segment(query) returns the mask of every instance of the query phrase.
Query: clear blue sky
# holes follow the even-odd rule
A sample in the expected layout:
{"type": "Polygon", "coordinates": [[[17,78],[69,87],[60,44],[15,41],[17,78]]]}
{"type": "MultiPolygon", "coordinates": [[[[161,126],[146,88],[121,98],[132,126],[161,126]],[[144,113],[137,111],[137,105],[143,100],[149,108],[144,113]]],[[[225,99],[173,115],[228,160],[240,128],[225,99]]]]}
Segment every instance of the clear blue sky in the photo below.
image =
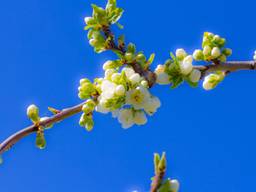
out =
{"type": "MultiPolygon", "coordinates": [[[[79,116],[73,117],[57,125],[53,129],[46,133],[47,149],[42,151],[34,147],[35,136],[31,135],[20,142],[10,151],[4,155],[5,163],[0,168],[0,192],[54,192],[58,191],[93,192],[130,192],[134,190],[141,192],[147,192],[153,172],[152,156],[154,152],[166,151],[168,158],[168,175],[181,180],[181,192],[240,192],[255,190],[256,168],[255,142],[256,130],[255,120],[256,72],[245,71],[230,75],[218,88],[210,92],[205,92],[202,88],[192,89],[185,85],[173,91],[166,87],[154,87],[153,92],[161,98],[162,106],[156,115],[150,118],[147,125],[123,130],[118,122],[107,115],[95,114],[96,127],[92,133],[88,133],[78,125],[79,116]]],[[[41,108],[41,114],[48,115],[47,106],[59,108],[71,106],[80,102],[77,96],[78,80],[83,77],[94,78],[103,74],[101,66],[104,61],[114,58],[111,53],[94,54],[86,39],[83,18],[91,14],[90,3],[105,5],[106,1],[101,0],[25,0],[1,1],[0,12],[1,29],[0,34],[0,84],[1,88],[0,101],[0,118],[1,122],[0,141],[30,123],[26,116],[26,107],[33,102],[41,108]]],[[[228,44],[233,50],[232,60],[251,60],[253,52],[256,48],[255,1],[210,0],[177,1],[161,0],[155,1],[119,0],[119,5],[126,10],[121,23],[125,25],[123,32],[127,35],[127,40],[136,43],[137,47],[149,55],[152,51],[157,54],[155,65],[166,60],[170,51],[183,47],[190,51],[200,47],[201,38],[204,31],[211,31],[227,38],[228,44]]]]}

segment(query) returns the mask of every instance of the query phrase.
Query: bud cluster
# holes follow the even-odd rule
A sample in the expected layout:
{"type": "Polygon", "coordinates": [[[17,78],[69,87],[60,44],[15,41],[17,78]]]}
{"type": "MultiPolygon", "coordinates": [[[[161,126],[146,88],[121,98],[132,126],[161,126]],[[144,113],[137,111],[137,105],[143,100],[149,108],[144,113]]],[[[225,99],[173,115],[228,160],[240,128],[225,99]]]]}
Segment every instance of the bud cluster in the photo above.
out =
{"type": "Polygon", "coordinates": [[[167,84],[172,84],[172,88],[174,88],[181,84],[184,81],[188,82],[191,86],[196,86],[201,77],[201,73],[198,69],[193,69],[193,59],[192,55],[188,55],[184,49],[177,49],[175,54],[174,56],[171,52],[171,57],[172,59],[167,60],[164,65],[158,65],[156,69],[155,68],[155,72],[157,76],[157,83],[162,85],[167,84]]]}
{"type": "Polygon", "coordinates": [[[193,58],[198,61],[217,61],[224,62],[228,59],[226,58],[232,54],[232,50],[228,48],[224,48],[225,44],[226,44],[226,40],[218,35],[208,32],[205,32],[204,35],[202,45],[202,50],[198,49],[195,50],[193,54],[193,58]]]}

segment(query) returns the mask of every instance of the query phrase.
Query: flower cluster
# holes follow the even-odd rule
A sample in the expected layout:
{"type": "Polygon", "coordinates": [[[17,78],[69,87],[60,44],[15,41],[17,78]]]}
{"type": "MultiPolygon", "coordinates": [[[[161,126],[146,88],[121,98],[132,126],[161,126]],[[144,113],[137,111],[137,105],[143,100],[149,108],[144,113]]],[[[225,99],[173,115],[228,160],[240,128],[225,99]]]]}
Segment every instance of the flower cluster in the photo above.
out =
{"type": "MultiPolygon", "coordinates": [[[[96,111],[103,113],[107,113],[112,112],[113,116],[117,118],[120,123],[121,123],[123,128],[128,128],[135,124],[142,125],[146,123],[147,119],[146,114],[153,115],[160,106],[160,102],[158,98],[152,95],[149,91],[148,86],[148,82],[141,76],[137,73],[130,67],[125,67],[119,72],[115,69],[105,69],[105,78],[97,80],[97,86],[99,94],[97,98],[97,102],[96,111]]],[[[108,64],[111,61],[107,61],[108,64]]]]}
{"type": "Polygon", "coordinates": [[[225,62],[228,56],[229,56],[232,54],[232,50],[228,48],[224,48],[225,44],[226,44],[226,40],[218,35],[208,32],[205,32],[204,35],[202,45],[202,50],[198,49],[195,50],[193,54],[194,59],[198,61],[216,61],[225,62]]]}
{"type": "Polygon", "coordinates": [[[156,69],[155,68],[155,72],[157,76],[157,83],[162,85],[167,84],[172,84],[172,88],[176,88],[179,85],[184,81],[188,82],[191,86],[196,86],[201,76],[201,72],[198,70],[193,68],[193,59],[192,55],[188,55],[184,49],[177,49],[175,54],[174,56],[171,52],[171,58],[166,61],[164,65],[158,65],[156,69]]]}

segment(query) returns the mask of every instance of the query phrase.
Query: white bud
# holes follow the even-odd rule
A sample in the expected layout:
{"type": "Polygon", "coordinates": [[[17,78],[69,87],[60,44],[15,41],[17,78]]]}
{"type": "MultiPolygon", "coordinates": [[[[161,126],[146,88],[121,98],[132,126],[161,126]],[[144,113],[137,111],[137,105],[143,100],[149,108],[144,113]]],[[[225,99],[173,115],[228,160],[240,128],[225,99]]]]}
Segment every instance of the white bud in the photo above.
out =
{"type": "Polygon", "coordinates": [[[203,55],[208,56],[211,54],[211,47],[207,45],[205,47],[204,45],[203,54],[203,55]]]}
{"type": "Polygon", "coordinates": [[[163,73],[165,70],[165,66],[163,65],[157,65],[157,69],[156,67],[155,72],[157,74],[163,73]]]}
{"type": "Polygon", "coordinates": [[[128,67],[126,67],[121,70],[124,71],[127,78],[128,76],[128,78],[135,73],[133,69],[128,67]]]}
{"type": "Polygon", "coordinates": [[[175,55],[176,53],[176,57],[181,60],[185,57],[187,56],[187,54],[185,50],[183,49],[177,49],[175,55]]]}
{"type": "Polygon", "coordinates": [[[174,179],[172,180],[170,180],[170,187],[171,191],[176,192],[178,192],[180,185],[178,180],[174,179]]]}
{"type": "Polygon", "coordinates": [[[201,60],[203,60],[203,54],[202,50],[198,49],[196,49],[193,54],[193,58],[198,61],[201,60]]]}
{"type": "Polygon", "coordinates": [[[192,71],[193,67],[192,63],[193,59],[193,58],[190,54],[188,57],[187,55],[184,59],[180,64],[180,68],[181,72],[183,75],[187,75],[192,71]]]}
{"type": "Polygon", "coordinates": [[[136,111],[134,117],[134,123],[138,125],[143,125],[147,123],[147,118],[144,112],[142,111],[136,111]]]}
{"type": "Polygon", "coordinates": [[[170,84],[170,79],[168,74],[164,72],[157,74],[157,77],[156,82],[161,85],[165,85],[170,84]]]}
{"type": "Polygon", "coordinates": [[[105,72],[105,78],[109,79],[109,78],[113,77],[112,76],[115,72],[115,70],[113,69],[107,69],[105,72]]]}
{"type": "Polygon", "coordinates": [[[146,88],[150,87],[149,86],[147,81],[146,80],[142,80],[141,83],[142,86],[146,88]]]}
{"type": "Polygon", "coordinates": [[[115,89],[115,94],[119,96],[123,96],[125,93],[125,89],[123,85],[118,85],[115,89]]]}
{"type": "Polygon", "coordinates": [[[113,82],[118,81],[118,79],[122,76],[118,73],[114,73],[111,77],[111,79],[113,82]]]}
{"type": "Polygon", "coordinates": [[[139,82],[141,79],[140,75],[137,73],[134,74],[129,77],[129,79],[133,85],[139,83],[139,82]]]}
{"type": "Polygon", "coordinates": [[[109,60],[107,61],[103,64],[103,70],[105,70],[109,69],[112,63],[113,62],[109,60]]]}
{"type": "Polygon", "coordinates": [[[201,76],[201,71],[200,71],[196,69],[194,69],[191,73],[189,77],[190,81],[194,83],[198,82],[200,80],[201,76]]]}
{"type": "Polygon", "coordinates": [[[221,52],[219,48],[218,47],[214,47],[211,52],[211,56],[214,58],[218,58],[221,54],[221,52]]]}

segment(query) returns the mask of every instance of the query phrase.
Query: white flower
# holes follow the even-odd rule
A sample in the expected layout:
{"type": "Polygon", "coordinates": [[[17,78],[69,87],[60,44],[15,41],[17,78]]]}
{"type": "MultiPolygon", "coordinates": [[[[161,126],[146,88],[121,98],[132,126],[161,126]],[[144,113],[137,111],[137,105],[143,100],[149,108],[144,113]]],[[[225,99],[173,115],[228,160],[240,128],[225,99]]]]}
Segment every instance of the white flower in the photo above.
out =
{"type": "Polygon", "coordinates": [[[123,85],[119,85],[117,86],[116,86],[115,90],[115,94],[119,96],[123,96],[124,95],[126,91],[123,85]]]}
{"type": "Polygon", "coordinates": [[[161,103],[158,97],[149,97],[151,98],[147,100],[147,102],[144,107],[145,112],[149,115],[153,115],[161,105],[161,103]]]}
{"type": "Polygon", "coordinates": [[[118,117],[118,121],[122,124],[122,128],[126,129],[131,127],[132,125],[133,127],[134,122],[133,113],[132,109],[121,109],[119,112],[118,117]]]}
{"type": "Polygon", "coordinates": [[[129,75],[129,79],[133,85],[136,84],[138,84],[140,82],[141,78],[139,74],[137,73],[132,74],[130,77],[129,75]]]}
{"type": "Polygon", "coordinates": [[[147,118],[144,112],[142,111],[136,111],[134,116],[134,120],[135,124],[139,125],[143,125],[147,123],[147,118]]]}
{"type": "Polygon", "coordinates": [[[255,50],[253,59],[256,61],[256,52],[255,50]]]}
{"type": "Polygon", "coordinates": [[[193,58],[190,54],[188,57],[187,55],[181,63],[180,61],[180,68],[181,72],[183,75],[187,75],[192,71],[193,67],[192,62],[193,62],[193,58]]]}
{"type": "Polygon", "coordinates": [[[194,83],[198,82],[200,80],[201,76],[201,71],[200,71],[196,69],[194,69],[191,73],[189,77],[190,81],[194,83]]]}
{"type": "Polygon", "coordinates": [[[157,74],[163,73],[165,70],[165,66],[163,65],[159,65],[161,64],[157,65],[157,69],[156,67],[155,72],[157,74]]]}
{"type": "Polygon", "coordinates": [[[211,52],[211,47],[207,45],[205,47],[204,45],[203,53],[205,56],[209,56],[211,52]]]}
{"type": "Polygon", "coordinates": [[[99,103],[98,104],[95,108],[96,111],[101,113],[106,114],[109,112],[109,108],[108,110],[105,106],[106,102],[106,99],[101,96],[99,96],[98,99],[99,103]]]}
{"type": "Polygon", "coordinates": [[[216,58],[220,56],[221,54],[221,52],[219,48],[218,47],[214,47],[211,52],[211,56],[214,58],[216,58]]]}
{"type": "Polygon", "coordinates": [[[174,179],[172,180],[170,180],[170,188],[172,192],[178,192],[180,185],[178,180],[174,179]]]}
{"type": "Polygon", "coordinates": [[[127,78],[128,78],[134,74],[136,72],[131,68],[129,67],[125,67],[121,70],[124,71],[127,78]]]}
{"type": "Polygon", "coordinates": [[[185,50],[183,49],[177,49],[176,52],[176,57],[181,60],[185,57],[187,56],[187,54],[185,50]]]}
{"type": "Polygon", "coordinates": [[[101,97],[105,99],[111,99],[114,95],[116,87],[116,84],[108,80],[103,80],[102,84],[101,85],[101,91],[102,89],[101,97]]]}
{"type": "Polygon", "coordinates": [[[147,88],[146,88],[142,86],[139,86],[135,88],[137,89],[133,89],[127,92],[126,97],[126,103],[132,105],[136,110],[145,108],[144,107],[145,103],[147,103],[149,98],[150,98],[150,94],[147,88]]]}

